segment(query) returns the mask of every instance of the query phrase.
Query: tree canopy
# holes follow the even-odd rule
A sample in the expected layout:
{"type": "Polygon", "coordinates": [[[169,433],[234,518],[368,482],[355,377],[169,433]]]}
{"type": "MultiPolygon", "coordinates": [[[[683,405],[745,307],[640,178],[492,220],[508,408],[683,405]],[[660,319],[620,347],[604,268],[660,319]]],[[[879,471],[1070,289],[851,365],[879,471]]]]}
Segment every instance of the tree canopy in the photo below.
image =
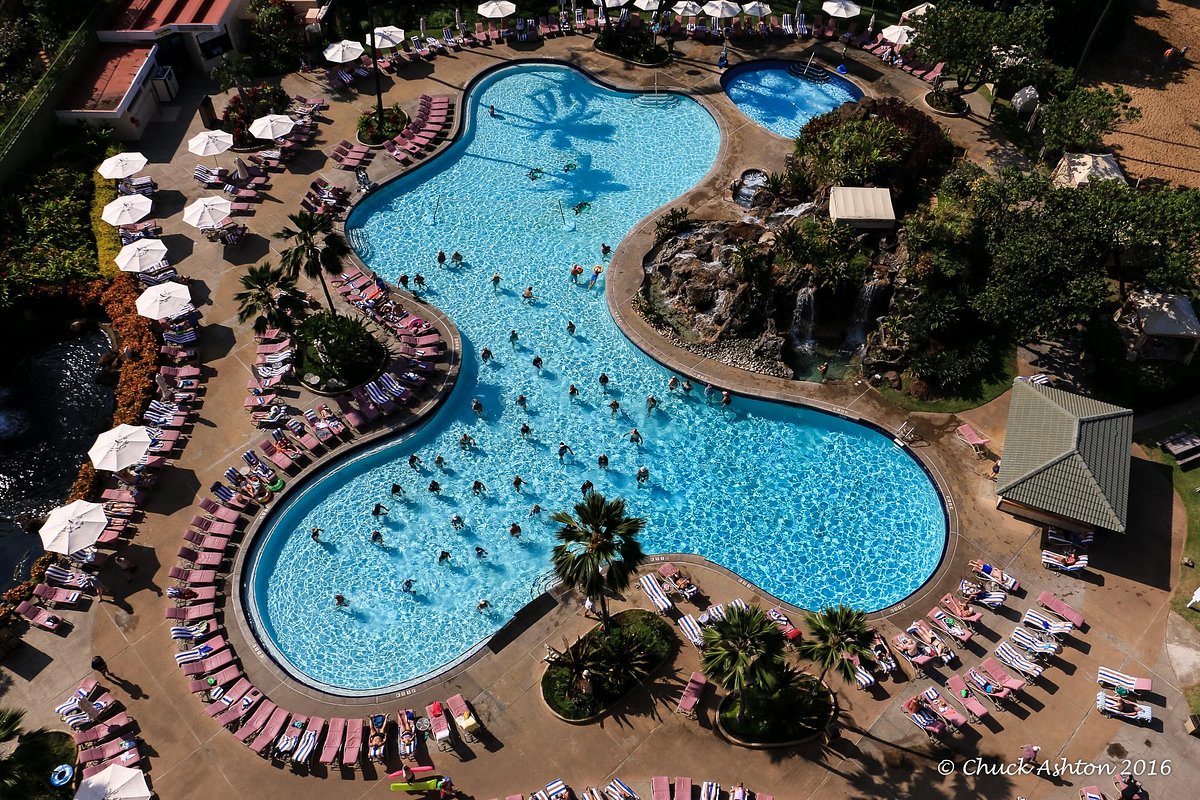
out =
{"type": "Polygon", "coordinates": [[[1123,123],[1140,119],[1141,109],[1131,104],[1132,97],[1120,86],[1091,88],[1077,86],[1064,94],[1051,100],[1043,105],[1040,114],[1044,149],[1051,154],[1067,152],[1094,152],[1104,149],[1104,138],[1123,123]]]}
{"type": "Polygon", "coordinates": [[[962,0],[948,0],[939,3],[911,21],[915,31],[912,45],[921,59],[930,62],[945,62],[947,72],[956,78],[959,92],[971,92],[993,79],[1005,68],[1025,60],[1043,59],[1047,45],[1045,29],[1051,13],[1041,4],[1026,3],[1008,10],[990,9],[962,0]]]}

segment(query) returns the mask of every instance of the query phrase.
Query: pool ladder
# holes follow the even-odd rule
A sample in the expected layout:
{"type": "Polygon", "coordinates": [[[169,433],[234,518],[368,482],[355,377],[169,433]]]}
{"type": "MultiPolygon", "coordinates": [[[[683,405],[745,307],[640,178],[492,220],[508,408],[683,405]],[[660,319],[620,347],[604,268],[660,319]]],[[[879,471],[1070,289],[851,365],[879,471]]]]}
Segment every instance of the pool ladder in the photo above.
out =
{"type": "Polygon", "coordinates": [[[531,599],[535,599],[558,585],[560,581],[555,571],[551,569],[540,575],[532,582],[530,589],[530,593],[531,599]]]}

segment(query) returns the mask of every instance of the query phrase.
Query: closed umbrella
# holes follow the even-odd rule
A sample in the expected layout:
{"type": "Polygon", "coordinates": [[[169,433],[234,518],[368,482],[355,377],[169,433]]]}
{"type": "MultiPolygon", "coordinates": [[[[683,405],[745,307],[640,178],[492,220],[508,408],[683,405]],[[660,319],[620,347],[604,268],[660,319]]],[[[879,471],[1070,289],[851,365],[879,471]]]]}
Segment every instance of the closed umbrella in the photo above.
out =
{"type": "MultiPolygon", "coordinates": [[[[400,45],[405,39],[405,31],[394,26],[384,26],[375,28],[373,32],[375,39],[374,46],[378,49],[385,49],[394,48],[400,45]]],[[[365,42],[369,47],[372,43],[370,34],[365,38],[365,42]]]]}
{"type": "Polygon", "coordinates": [[[324,49],[323,54],[326,60],[335,63],[344,63],[355,60],[361,57],[365,53],[364,46],[354,41],[346,40],[332,43],[324,49]]]}
{"type": "Polygon", "coordinates": [[[882,34],[886,40],[898,45],[903,45],[908,43],[914,28],[906,26],[893,25],[883,29],[882,34]]]}
{"type": "Polygon", "coordinates": [[[140,239],[124,246],[115,258],[115,262],[122,271],[134,273],[138,273],[159,265],[167,253],[168,249],[165,243],[158,239],[140,239]]]}
{"type": "Polygon", "coordinates": [[[456,7],[455,12],[455,23],[456,27],[461,27],[462,24],[461,11],[460,9],[456,7]]]}
{"type": "Polygon", "coordinates": [[[89,457],[96,469],[114,472],[125,469],[138,463],[148,450],[152,439],[144,426],[122,424],[98,436],[95,442],[88,452],[89,457]]]}
{"type": "Polygon", "coordinates": [[[232,210],[232,202],[222,197],[211,196],[199,199],[185,208],[183,218],[184,222],[198,228],[212,228],[217,226],[229,216],[232,210]]]}
{"type": "Polygon", "coordinates": [[[858,5],[847,0],[829,0],[822,4],[822,10],[832,17],[847,19],[855,17],[861,14],[861,7],[858,5]]]}
{"type": "Polygon", "coordinates": [[[148,164],[145,156],[137,152],[120,153],[104,160],[98,167],[98,171],[101,176],[108,179],[121,179],[129,177],[141,171],[148,164]]]}
{"type": "Polygon", "coordinates": [[[701,11],[701,7],[696,3],[691,0],[685,0],[676,4],[672,9],[674,13],[681,16],[688,17],[698,15],[701,11]]]}
{"type": "Polygon", "coordinates": [[[150,214],[153,205],[151,198],[138,194],[134,195],[121,196],[105,205],[102,212],[102,219],[112,225],[116,226],[136,223],[150,214]]]}
{"type": "Polygon", "coordinates": [[[145,773],[141,770],[115,764],[97,774],[84,779],[73,800],[150,800],[152,794],[146,782],[145,773]]]}
{"type": "Polygon", "coordinates": [[[477,7],[477,13],[481,16],[491,19],[496,19],[503,18],[516,12],[516,6],[507,0],[490,0],[487,2],[483,3],[477,7]]]}
{"type": "Polygon", "coordinates": [[[135,301],[139,315],[154,320],[171,319],[191,309],[192,303],[190,291],[187,286],[171,281],[147,288],[135,301]]]}
{"type": "Polygon", "coordinates": [[[45,550],[69,555],[94,544],[108,524],[108,519],[102,505],[81,500],[77,500],[67,505],[52,510],[39,531],[45,550]]]}
{"type": "Polygon", "coordinates": [[[278,114],[268,114],[253,121],[249,127],[251,134],[257,138],[272,140],[285,136],[293,130],[295,123],[289,116],[278,114]]]}

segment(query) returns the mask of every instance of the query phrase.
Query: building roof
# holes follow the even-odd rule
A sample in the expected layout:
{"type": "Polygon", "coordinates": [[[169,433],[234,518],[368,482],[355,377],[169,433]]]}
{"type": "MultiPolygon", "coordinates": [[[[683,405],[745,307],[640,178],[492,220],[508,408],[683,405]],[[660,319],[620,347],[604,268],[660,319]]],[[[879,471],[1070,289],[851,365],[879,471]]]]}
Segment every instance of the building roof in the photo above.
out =
{"type": "Polygon", "coordinates": [[[101,44],[87,62],[85,66],[59,104],[60,109],[75,111],[113,111],[119,108],[138,75],[152,55],[156,45],[101,44]]]}
{"type": "Polygon", "coordinates": [[[831,220],[842,221],[852,224],[871,223],[884,223],[891,225],[896,220],[891,201],[890,190],[886,188],[869,188],[836,186],[831,189],[829,211],[831,220]]]}
{"type": "Polygon", "coordinates": [[[1105,154],[1075,154],[1067,153],[1062,156],[1052,175],[1052,182],[1059,187],[1077,188],[1092,181],[1117,180],[1126,183],[1123,173],[1114,156],[1105,154]]]}
{"type": "Polygon", "coordinates": [[[108,30],[131,31],[156,31],[168,26],[193,25],[218,25],[229,10],[239,0],[117,0],[108,23],[101,27],[108,30]]]}
{"type": "Polygon", "coordinates": [[[1143,333],[1150,336],[1195,339],[1200,339],[1200,322],[1189,298],[1185,296],[1150,293],[1137,293],[1129,296],[1143,333]]]}
{"type": "Polygon", "coordinates": [[[997,495],[1008,500],[1101,528],[1121,532],[1126,531],[1133,411],[1054,388],[1018,380],[1013,387],[1003,455],[997,480],[997,495]]]}

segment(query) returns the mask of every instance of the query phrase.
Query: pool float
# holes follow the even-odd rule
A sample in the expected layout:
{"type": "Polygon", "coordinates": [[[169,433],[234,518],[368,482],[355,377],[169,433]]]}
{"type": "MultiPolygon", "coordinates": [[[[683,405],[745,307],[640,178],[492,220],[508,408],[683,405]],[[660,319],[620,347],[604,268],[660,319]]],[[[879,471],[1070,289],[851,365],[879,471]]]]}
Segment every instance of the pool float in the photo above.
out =
{"type": "Polygon", "coordinates": [[[273,493],[279,492],[285,485],[284,479],[280,477],[277,477],[267,485],[268,490],[273,493]]]}
{"type": "Polygon", "coordinates": [[[583,201],[575,205],[573,208],[575,215],[579,215],[584,211],[590,208],[590,202],[583,201]]]}
{"type": "Polygon", "coordinates": [[[51,774],[50,779],[52,786],[57,787],[61,787],[67,785],[72,779],[74,775],[74,768],[68,764],[62,764],[55,768],[51,774]]]}
{"type": "Polygon", "coordinates": [[[531,181],[535,181],[539,179],[544,176],[544,171],[540,168],[532,168],[527,174],[531,181]]]}
{"type": "Polygon", "coordinates": [[[572,172],[577,169],[577,164],[574,162],[568,162],[563,168],[563,172],[566,173],[572,172]]]}
{"type": "MultiPolygon", "coordinates": [[[[431,765],[418,765],[407,768],[413,773],[419,774],[433,771],[434,767],[431,765]]],[[[385,775],[389,779],[393,779],[401,777],[404,774],[402,770],[385,775]]]]}
{"type": "Polygon", "coordinates": [[[433,790],[438,788],[440,782],[440,778],[431,778],[426,780],[411,782],[397,782],[389,784],[391,791],[420,792],[433,790]]]}

